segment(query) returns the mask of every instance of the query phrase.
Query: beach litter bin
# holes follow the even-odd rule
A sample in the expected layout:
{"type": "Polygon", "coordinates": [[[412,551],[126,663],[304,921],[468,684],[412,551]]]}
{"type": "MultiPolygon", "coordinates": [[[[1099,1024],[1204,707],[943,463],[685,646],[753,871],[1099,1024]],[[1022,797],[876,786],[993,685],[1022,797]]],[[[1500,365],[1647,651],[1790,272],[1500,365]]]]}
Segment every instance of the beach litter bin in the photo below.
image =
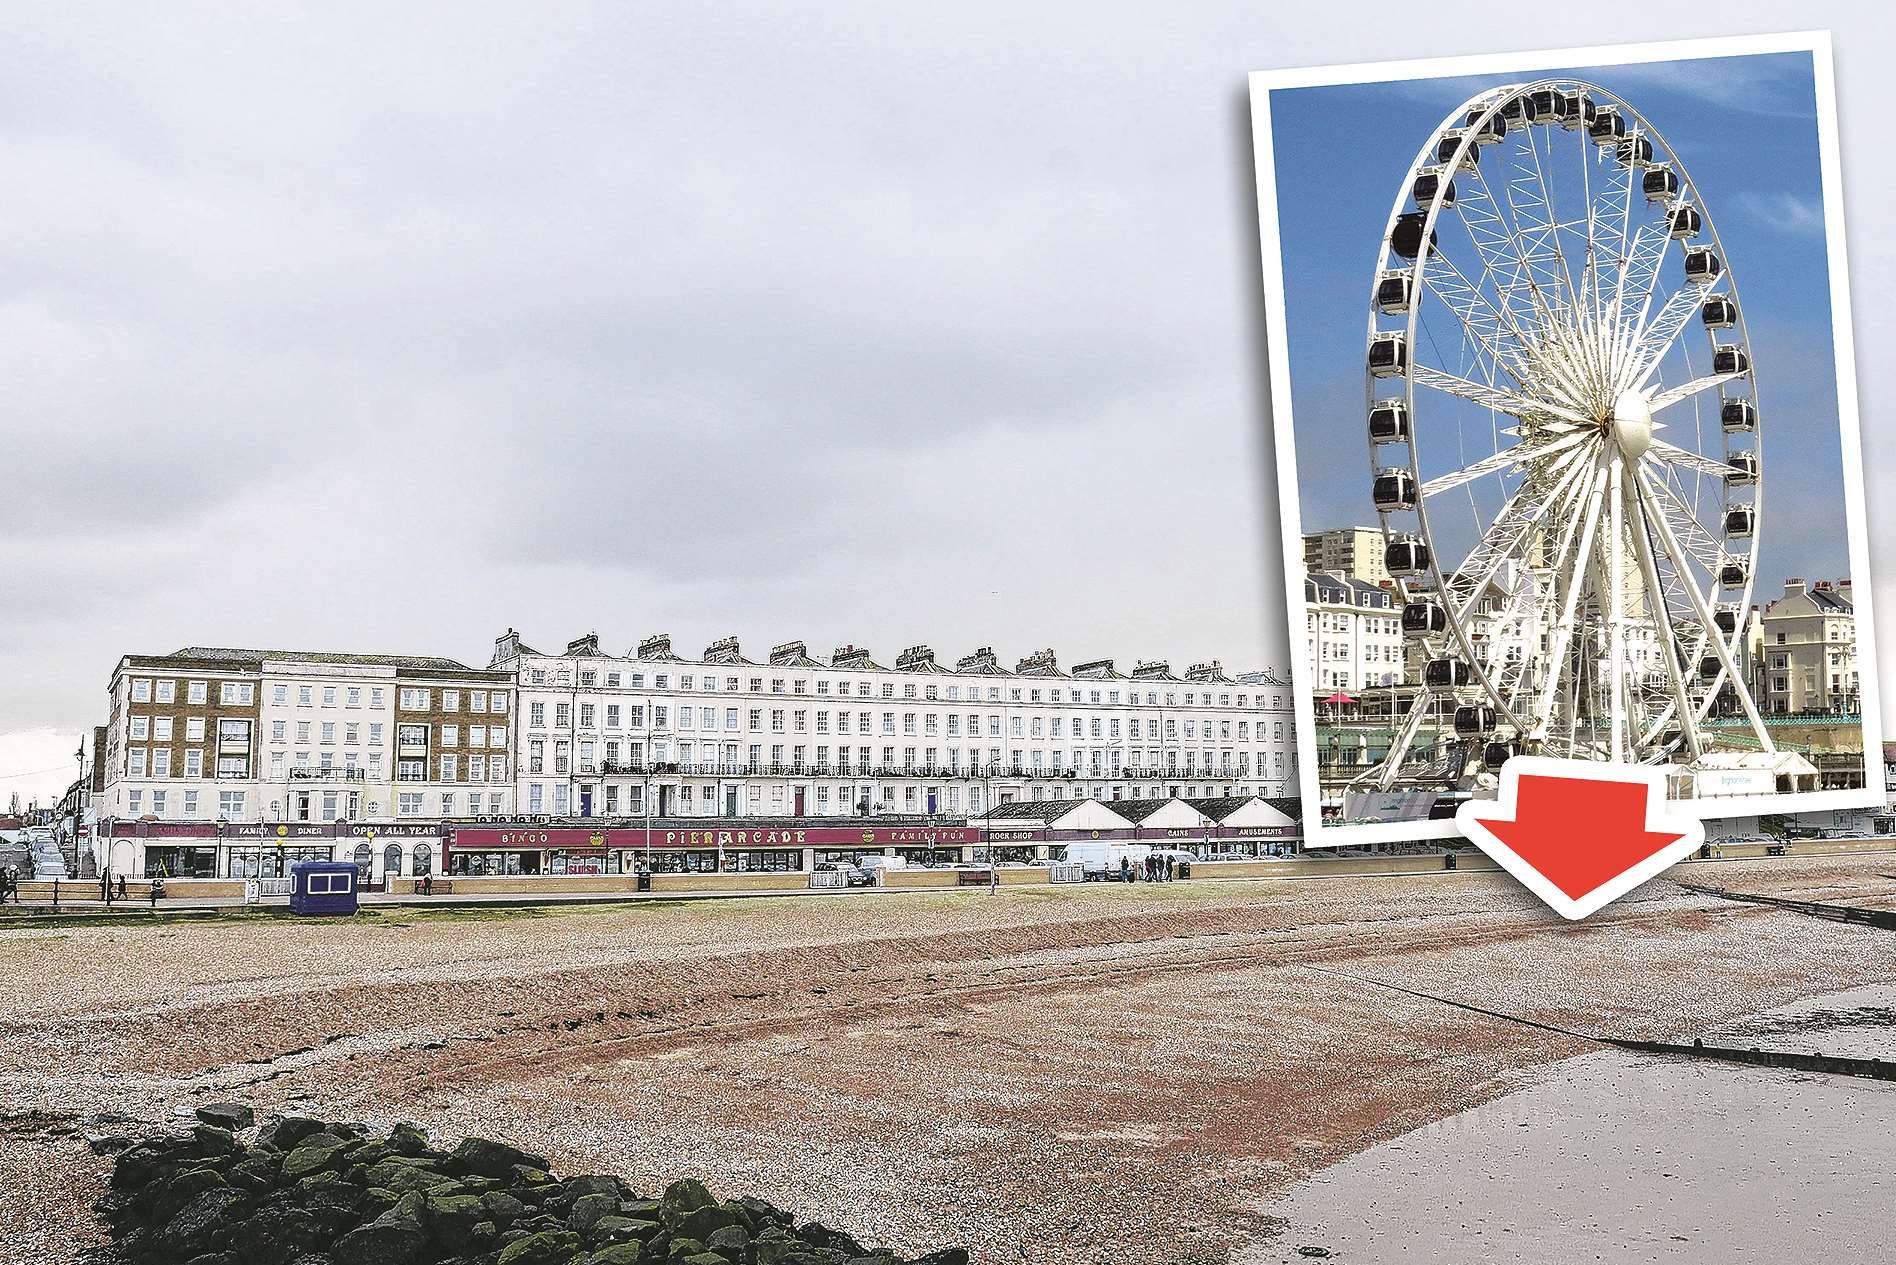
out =
{"type": "Polygon", "coordinates": [[[313,915],[354,914],[358,908],[358,869],[352,862],[324,861],[295,862],[291,867],[292,884],[290,906],[293,913],[313,915]]]}
{"type": "Polygon", "coordinates": [[[637,892],[652,892],[652,875],[650,871],[642,870],[637,873],[635,886],[637,892]]]}

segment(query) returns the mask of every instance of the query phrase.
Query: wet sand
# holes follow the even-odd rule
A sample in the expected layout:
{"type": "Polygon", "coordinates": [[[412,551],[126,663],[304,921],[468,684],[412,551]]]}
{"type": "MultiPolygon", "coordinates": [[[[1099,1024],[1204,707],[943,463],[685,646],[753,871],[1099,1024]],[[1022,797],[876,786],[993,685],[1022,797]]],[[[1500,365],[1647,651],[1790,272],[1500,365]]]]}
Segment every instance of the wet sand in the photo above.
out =
{"type": "MultiPolygon", "coordinates": [[[[1299,1248],[1322,1248],[1341,1265],[1372,1265],[1419,1260],[1545,1263],[1597,1260],[1671,1262],[1889,1261],[1896,1258],[1896,1083],[1611,1052],[1589,1055],[1548,1069],[1526,1088],[1355,1156],[1293,1188],[1277,1206],[1286,1223],[1279,1239],[1236,1254],[1237,1265],[1287,1265],[1312,1259],[1299,1248]]],[[[1764,1048],[1896,1059],[1896,988],[1873,986],[1783,1007],[1704,1035],[1764,1048]]]]}

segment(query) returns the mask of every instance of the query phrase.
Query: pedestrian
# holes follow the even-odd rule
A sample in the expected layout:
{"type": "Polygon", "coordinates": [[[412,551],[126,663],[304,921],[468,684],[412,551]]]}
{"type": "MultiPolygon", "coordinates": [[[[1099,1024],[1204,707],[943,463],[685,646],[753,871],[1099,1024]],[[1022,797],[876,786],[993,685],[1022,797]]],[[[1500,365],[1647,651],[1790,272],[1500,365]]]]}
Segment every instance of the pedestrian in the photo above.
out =
{"type": "Polygon", "coordinates": [[[156,901],[164,894],[164,886],[162,878],[154,876],[150,881],[148,887],[148,897],[151,909],[155,912],[156,901]]]}
{"type": "Polygon", "coordinates": [[[122,873],[116,878],[116,895],[118,900],[123,901],[127,895],[127,887],[125,878],[122,873]]]}
{"type": "Polygon", "coordinates": [[[430,872],[424,875],[422,882],[424,896],[431,896],[432,892],[432,873],[430,872]]]}
{"type": "Polygon", "coordinates": [[[1128,884],[1134,882],[1132,869],[1129,857],[1121,855],[1121,881],[1128,884]]]}

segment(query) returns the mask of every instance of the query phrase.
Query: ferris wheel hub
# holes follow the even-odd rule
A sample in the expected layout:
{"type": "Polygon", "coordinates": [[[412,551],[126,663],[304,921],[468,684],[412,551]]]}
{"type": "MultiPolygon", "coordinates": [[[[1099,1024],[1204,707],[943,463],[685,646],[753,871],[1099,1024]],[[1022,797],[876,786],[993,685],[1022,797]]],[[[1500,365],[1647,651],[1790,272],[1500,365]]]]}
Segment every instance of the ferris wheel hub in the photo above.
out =
{"type": "Polygon", "coordinates": [[[1650,401],[1642,391],[1631,389],[1621,392],[1615,401],[1608,428],[1627,459],[1636,460],[1644,455],[1651,445],[1654,425],[1650,401]]]}

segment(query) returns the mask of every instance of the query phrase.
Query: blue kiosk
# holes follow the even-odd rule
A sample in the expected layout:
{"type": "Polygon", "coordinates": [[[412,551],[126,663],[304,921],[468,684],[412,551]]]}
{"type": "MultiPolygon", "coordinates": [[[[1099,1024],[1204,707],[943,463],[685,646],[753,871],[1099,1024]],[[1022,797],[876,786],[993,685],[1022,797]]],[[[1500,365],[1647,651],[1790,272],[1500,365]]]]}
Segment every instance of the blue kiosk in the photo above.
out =
{"type": "Polygon", "coordinates": [[[358,869],[352,862],[324,861],[304,861],[291,864],[292,887],[289,906],[295,914],[354,914],[358,908],[358,869]]]}

